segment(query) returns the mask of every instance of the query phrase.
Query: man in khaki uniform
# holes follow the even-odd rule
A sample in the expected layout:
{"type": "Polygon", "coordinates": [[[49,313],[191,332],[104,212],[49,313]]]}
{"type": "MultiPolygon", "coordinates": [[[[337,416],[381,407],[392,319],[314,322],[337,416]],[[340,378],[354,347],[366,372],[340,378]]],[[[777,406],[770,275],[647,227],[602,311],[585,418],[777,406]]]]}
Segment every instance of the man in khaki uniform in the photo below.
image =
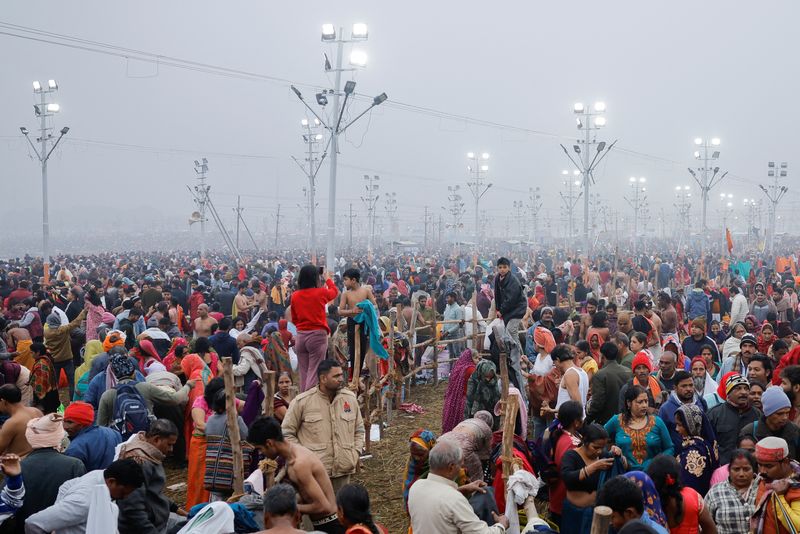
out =
{"type": "Polygon", "coordinates": [[[336,491],[350,481],[350,477],[356,470],[365,439],[365,430],[357,399],[354,393],[348,389],[344,389],[344,373],[339,363],[332,360],[325,360],[320,363],[317,371],[319,382],[317,386],[302,393],[291,402],[282,424],[282,431],[286,441],[304,446],[319,456],[327,472],[336,491]]]}

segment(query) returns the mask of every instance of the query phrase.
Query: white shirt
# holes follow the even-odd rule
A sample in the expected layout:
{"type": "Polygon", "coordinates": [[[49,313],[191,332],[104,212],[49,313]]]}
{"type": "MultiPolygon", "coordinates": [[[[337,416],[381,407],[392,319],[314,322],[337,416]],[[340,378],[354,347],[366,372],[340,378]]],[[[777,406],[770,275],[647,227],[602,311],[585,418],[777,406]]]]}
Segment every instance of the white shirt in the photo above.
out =
{"type": "MultiPolygon", "coordinates": [[[[566,371],[569,372],[573,370],[579,374],[579,393],[581,398],[580,401],[584,409],[584,416],[585,414],[585,408],[587,400],[589,385],[588,375],[582,368],[576,367],[571,367],[566,371]]],[[[559,386],[557,399],[556,410],[566,401],[572,400],[567,389],[563,385],[563,376],[562,381],[559,386]]]]}
{"type": "Polygon", "coordinates": [[[419,479],[410,487],[408,505],[413,532],[419,534],[505,534],[505,529],[499,524],[490,527],[476,516],[466,497],[458,491],[456,483],[430,472],[427,479],[419,479]]]}

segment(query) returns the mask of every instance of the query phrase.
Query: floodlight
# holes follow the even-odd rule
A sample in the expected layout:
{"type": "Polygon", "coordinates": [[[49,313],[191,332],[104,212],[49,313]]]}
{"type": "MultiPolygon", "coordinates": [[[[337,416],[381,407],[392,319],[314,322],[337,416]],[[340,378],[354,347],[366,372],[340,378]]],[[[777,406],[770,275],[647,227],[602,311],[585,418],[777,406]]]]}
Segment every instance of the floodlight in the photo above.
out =
{"type": "Polygon", "coordinates": [[[605,149],[606,143],[605,141],[601,141],[598,145],[597,148],[597,152],[599,153],[603,151],[605,149]]]}
{"type": "Polygon", "coordinates": [[[322,140],[323,136],[322,134],[316,134],[315,136],[315,140],[320,141],[318,140],[322,140]]]}
{"type": "Polygon", "coordinates": [[[70,128],[68,127],[63,127],[60,131],[60,132],[62,136],[67,134],[69,132],[70,128]]]}
{"type": "Polygon", "coordinates": [[[356,82],[351,80],[347,81],[344,88],[344,92],[346,95],[350,95],[353,93],[356,86],[356,82]]]}
{"type": "Polygon", "coordinates": [[[362,23],[354,23],[352,27],[351,36],[352,40],[366,40],[368,37],[368,29],[366,24],[362,23]]]}
{"type": "Polygon", "coordinates": [[[569,173],[569,171],[567,170],[562,170],[561,174],[564,175],[568,175],[569,173]]]}
{"type": "Polygon", "coordinates": [[[769,161],[768,164],[768,168],[774,168],[775,166],[775,162],[773,161],[769,161]]]}
{"type": "Polygon", "coordinates": [[[314,118],[314,123],[317,127],[318,126],[321,124],[319,120],[320,119],[314,118]]]}
{"type": "Polygon", "coordinates": [[[599,117],[595,117],[594,122],[596,127],[602,127],[606,125],[606,118],[601,116],[599,117]]]}
{"type": "Polygon", "coordinates": [[[481,154],[481,158],[485,160],[489,159],[490,155],[489,153],[485,152],[481,154]]]}
{"type": "Polygon", "coordinates": [[[714,151],[712,154],[712,159],[718,159],[720,155],[720,152],[718,151],[714,151]]]}
{"type": "Polygon", "coordinates": [[[20,127],[20,130],[22,134],[27,136],[29,134],[29,130],[25,127],[20,127]]]}
{"type": "Polygon", "coordinates": [[[719,138],[712,138],[711,141],[712,146],[719,146],[721,142],[719,138]]]}
{"type": "Polygon", "coordinates": [[[788,163],[786,162],[781,162],[780,168],[784,169],[788,168],[788,163]]]}
{"type": "Polygon", "coordinates": [[[578,176],[582,173],[580,171],[576,169],[577,170],[573,170],[573,174],[574,176],[578,176]]]}
{"type": "Polygon", "coordinates": [[[697,159],[701,158],[700,157],[700,153],[699,151],[695,151],[694,153],[694,157],[697,159]]]}
{"type": "Polygon", "coordinates": [[[629,181],[632,183],[636,182],[636,178],[635,177],[631,177],[630,176],[629,181]]]}
{"type": "Polygon", "coordinates": [[[47,111],[52,113],[56,113],[60,111],[60,105],[56,103],[51,103],[47,104],[47,111]]]}
{"type": "Polygon", "coordinates": [[[583,103],[577,102],[579,103],[575,103],[573,109],[575,114],[576,113],[583,113],[585,108],[584,107],[583,103]]]}
{"type": "Polygon", "coordinates": [[[359,50],[353,50],[350,55],[349,61],[351,65],[358,67],[365,67],[367,63],[367,55],[365,51],[359,50]]]}
{"type": "Polygon", "coordinates": [[[33,81],[33,88],[35,92],[37,92],[41,91],[41,86],[40,82],[36,81],[33,81]]]}
{"type": "Polygon", "coordinates": [[[336,37],[336,33],[334,25],[329,23],[327,23],[322,25],[322,37],[321,37],[323,41],[333,41],[336,37]]]}
{"type": "Polygon", "coordinates": [[[307,127],[309,123],[307,119],[303,118],[305,119],[301,119],[301,125],[305,127],[306,125],[307,127]]]}
{"type": "Polygon", "coordinates": [[[325,106],[328,102],[327,97],[324,93],[317,93],[316,96],[317,103],[321,106],[325,106]]]}
{"type": "Polygon", "coordinates": [[[681,187],[680,186],[676,186],[675,189],[676,191],[680,191],[681,189],[681,187]]]}
{"type": "Polygon", "coordinates": [[[484,172],[489,170],[489,166],[487,165],[483,165],[480,167],[482,172],[483,170],[484,172]]]}
{"type": "Polygon", "coordinates": [[[574,183],[574,185],[578,186],[581,183],[580,180],[575,180],[574,183]]]}
{"type": "Polygon", "coordinates": [[[48,80],[48,86],[50,90],[57,90],[58,87],[56,81],[52,79],[48,80]]]}
{"type": "Polygon", "coordinates": [[[290,86],[292,90],[296,95],[298,98],[302,99],[302,95],[301,92],[294,86],[292,85],[290,86]]]}
{"type": "Polygon", "coordinates": [[[594,106],[594,110],[597,112],[605,112],[606,108],[606,104],[605,103],[601,101],[602,102],[595,102],[594,106]]]}
{"type": "Polygon", "coordinates": [[[768,177],[774,177],[775,175],[775,171],[773,170],[769,170],[768,173],[768,177]]]}
{"type": "Polygon", "coordinates": [[[780,176],[782,177],[786,177],[787,175],[787,171],[785,170],[781,170],[780,172],[780,176]]]}
{"type": "Polygon", "coordinates": [[[646,182],[646,178],[644,177],[640,177],[639,180],[640,183],[642,183],[646,182]]]}
{"type": "Polygon", "coordinates": [[[576,118],[576,124],[578,129],[582,129],[583,125],[581,120],[580,118],[576,118]]]}
{"type": "Polygon", "coordinates": [[[573,150],[578,154],[582,153],[581,152],[580,146],[578,145],[573,145],[573,150]]]}
{"type": "Polygon", "coordinates": [[[474,152],[468,152],[467,154],[467,158],[470,159],[474,159],[475,157],[475,156],[474,152]]]}
{"type": "Polygon", "coordinates": [[[694,144],[697,145],[702,145],[703,143],[703,139],[698,137],[694,139],[694,144]]]}
{"type": "Polygon", "coordinates": [[[379,105],[388,99],[388,97],[385,92],[380,94],[373,98],[373,105],[379,105]]]}

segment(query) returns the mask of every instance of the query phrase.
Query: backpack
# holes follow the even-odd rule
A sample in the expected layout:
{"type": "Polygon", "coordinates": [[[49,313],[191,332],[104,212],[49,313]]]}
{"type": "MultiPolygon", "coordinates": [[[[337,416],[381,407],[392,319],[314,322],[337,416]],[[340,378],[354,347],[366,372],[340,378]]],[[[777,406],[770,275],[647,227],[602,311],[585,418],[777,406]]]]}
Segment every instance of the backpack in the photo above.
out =
{"type": "Polygon", "coordinates": [[[151,418],[147,405],[143,397],[136,387],[136,383],[131,381],[116,385],[115,389],[117,393],[114,404],[113,415],[111,426],[121,434],[124,441],[140,431],[145,431],[149,429],[151,418]]]}

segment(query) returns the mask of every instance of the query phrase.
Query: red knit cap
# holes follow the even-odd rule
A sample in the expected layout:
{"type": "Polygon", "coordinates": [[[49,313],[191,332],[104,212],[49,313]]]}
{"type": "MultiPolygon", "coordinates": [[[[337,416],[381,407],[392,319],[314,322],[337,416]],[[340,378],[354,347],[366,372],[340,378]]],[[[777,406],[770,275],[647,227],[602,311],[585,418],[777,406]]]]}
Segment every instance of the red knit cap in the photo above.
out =
{"type": "Polygon", "coordinates": [[[739,374],[734,371],[732,371],[725,374],[720,381],[718,386],[717,393],[723,400],[727,400],[727,396],[726,385],[727,381],[731,376],[739,374]]]}
{"type": "Polygon", "coordinates": [[[708,369],[707,368],[707,363],[703,357],[701,356],[697,356],[691,359],[690,369],[693,367],[695,362],[699,362],[703,364],[704,368],[708,369]]]}
{"type": "Polygon", "coordinates": [[[80,401],[74,401],[64,410],[64,420],[72,421],[87,426],[93,425],[94,420],[94,410],[91,404],[80,401]]]}
{"type": "Polygon", "coordinates": [[[649,356],[647,352],[643,351],[639,351],[632,360],[631,369],[634,370],[641,365],[645,365],[651,373],[652,371],[652,363],[649,356]]]}

